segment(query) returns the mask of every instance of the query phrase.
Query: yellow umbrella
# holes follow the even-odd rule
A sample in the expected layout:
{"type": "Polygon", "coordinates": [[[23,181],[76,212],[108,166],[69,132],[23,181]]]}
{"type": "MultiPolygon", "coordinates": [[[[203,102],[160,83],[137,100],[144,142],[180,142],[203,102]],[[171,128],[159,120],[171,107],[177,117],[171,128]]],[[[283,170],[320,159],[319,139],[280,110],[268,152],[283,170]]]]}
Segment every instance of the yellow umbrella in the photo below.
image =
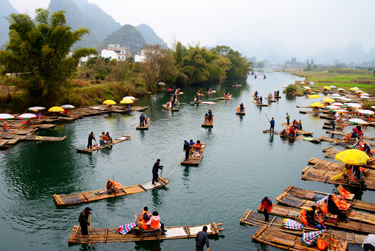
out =
{"type": "Polygon", "coordinates": [[[324,89],[330,90],[332,89],[328,86],[324,86],[324,89]]]}
{"type": "Polygon", "coordinates": [[[63,108],[56,106],[52,107],[47,111],[50,112],[62,112],[65,110],[63,108]]]}
{"type": "Polygon", "coordinates": [[[307,98],[312,99],[321,98],[321,96],[317,95],[311,95],[307,98]]]}
{"type": "Polygon", "coordinates": [[[312,107],[324,107],[324,105],[323,104],[318,102],[315,102],[310,105],[312,107]]]}
{"type": "Polygon", "coordinates": [[[103,104],[108,105],[114,105],[117,103],[115,101],[111,100],[105,100],[103,103],[103,104]]]}
{"type": "Polygon", "coordinates": [[[340,161],[346,164],[353,165],[365,165],[370,158],[369,157],[364,151],[362,151],[355,149],[349,149],[336,154],[335,160],[340,161]]]}
{"type": "Polygon", "coordinates": [[[331,103],[335,102],[335,100],[331,98],[327,98],[323,100],[324,102],[331,103]]]}
{"type": "Polygon", "coordinates": [[[349,89],[353,91],[359,90],[359,88],[355,87],[349,89]]]}
{"type": "Polygon", "coordinates": [[[120,104],[130,104],[134,103],[134,101],[130,99],[124,99],[122,100],[121,100],[120,104]]]}

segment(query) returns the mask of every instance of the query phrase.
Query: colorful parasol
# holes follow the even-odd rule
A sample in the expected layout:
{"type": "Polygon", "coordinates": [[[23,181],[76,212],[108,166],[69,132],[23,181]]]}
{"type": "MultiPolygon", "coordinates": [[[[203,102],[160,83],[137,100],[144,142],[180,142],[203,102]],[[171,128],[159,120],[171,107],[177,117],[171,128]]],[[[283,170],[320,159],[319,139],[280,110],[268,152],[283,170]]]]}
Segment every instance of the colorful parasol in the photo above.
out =
{"type": "Polygon", "coordinates": [[[359,104],[355,103],[348,103],[347,106],[351,108],[357,108],[355,109],[361,108],[363,107],[359,104]]]}
{"type": "Polygon", "coordinates": [[[35,119],[37,116],[35,114],[29,113],[23,113],[25,114],[20,114],[22,115],[18,116],[18,119],[35,119]]]}
{"type": "Polygon", "coordinates": [[[309,105],[312,107],[324,107],[324,105],[323,104],[318,102],[315,102],[309,105]]]}
{"type": "Polygon", "coordinates": [[[120,101],[120,104],[130,104],[134,103],[134,101],[130,99],[124,99],[120,101]]]}
{"type": "Polygon", "coordinates": [[[108,105],[114,105],[117,103],[115,101],[111,100],[105,100],[103,103],[103,104],[108,105]]]}
{"type": "Polygon", "coordinates": [[[311,95],[307,97],[310,99],[322,98],[320,97],[322,96],[317,95],[311,95]]]}
{"type": "Polygon", "coordinates": [[[349,122],[353,124],[367,125],[368,123],[365,121],[361,119],[355,118],[353,119],[349,119],[349,122]]]}
{"type": "Polygon", "coordinates": [[[45,108],[46,107],[41,107],[37,106],[35,107],[31,107],[27,109],[30,111],[35,111],[44,110],[45,108]]]}
{"type": "Polygon", "coordinates": [[[0,120],[9,120],[14,118],[14,116],[9,114],[0,114],[0,120]]]}
{"type": "Polygon", "coordinates": [[[371,115],[374,115],[374,111],[370,110],[358,110],[358,113],[362,115],[369,115],[367,116],[371,115]]]}
{"type": "Polygon", "coordinates": [[[61,106],[63,109],[71,109],[76,108],[72,105],[68,104],[61,106]]]}
{"type": "Polygon", "coordinates": [[[350,149],[348,150],[347,150],[337,153],[335,159],[336,160],[346,164],[353,165],[365,165],[370,158],[368,156],[364,151],[362,151],[355,149],[350,149]]]}
{"type": "Polygon", "coordinates": [[[327,98],[323,100],[323,101],[327,103],[331,103],[335,102],[335,100],[331,98],[327,98]]]}
{"type": "Polygon", "coordinates": [[[324,229],[319,231],[309,232],[303,233],[302,238],[302,242],[309,246],[312,246],[317,240],[321,234],[327,231],[328,230],[324,229]]]}
{"type": "Polygon", "coordinates": [[[64,109],[58,106],[53,106],[55,107],[51,107],[48,111],[49,112],[55,112],[53,113],[58,112],[63,112],[64,110],[64,109]]]}
{"type": "Polygon", "coordinates": [[[330,90],[332,89],[328,86],[324,86],[323,88],[329,90],[330,90]]]}

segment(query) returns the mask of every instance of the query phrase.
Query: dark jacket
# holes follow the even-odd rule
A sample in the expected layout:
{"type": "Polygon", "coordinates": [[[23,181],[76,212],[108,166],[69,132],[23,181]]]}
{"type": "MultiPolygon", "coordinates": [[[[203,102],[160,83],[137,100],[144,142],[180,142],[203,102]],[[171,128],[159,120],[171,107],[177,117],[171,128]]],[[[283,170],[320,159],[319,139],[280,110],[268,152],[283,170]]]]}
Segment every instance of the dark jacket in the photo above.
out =
{"type": "Polygon", "coordinates": [[[143,115],[140,116],[140,121],[143,122],[145,121],[145,116],[143,115]]]}
{"type": "Polygon", "coordinates": [[[208,234],[204,231],[203,230],[199,232],[198,233],[195,239],[196,241],[196,246],[201,247],[203,248],[206,243],[208,249],[209,247],[209,245],[208,234]]]}
{"type": "Polygon", "coordinates": [[[89,224],[88,220],[89,214],[90,213],[86,213],[86,211],[84,210],[80,213],[79,218],[78,220],[80,224],[85,224],[85,222],[88,226],[89,224]]]}
{"type": "Polygon", "coordinates": [[[212,117],[212,111],[208,111],[208,116],[212,117]]]}
{"type": "Polygon", "coordinates": [[[94,136],[95,135],[90,133],[88,139],[88,140],[90,143],[93,139],[96,140],[94,136]]]}
{"type": "Polygon", "coordinates": [[[161,167],[158,162],[155,162],[154,166],[153,167],[152,172],[156,172],[154,173],[158,172],[158,169],[162,169],[162,165],[161,167]]]}
{"type": "Polygon", "coordinates": [[[339,210],[338,208],[333,200],[328,200],[327,207],[329,212],[335,212],[339,210]]]}
{"type": "Polygon", "coordinates": [[[183,150],[189,152],[190,148],[190,144],[187,142],[185,142],[183,148],[183,150]]]}
{"type": "Polygon", "coordinates": [[[275,124],[275,120],[272,119],[270,122],[270,123],[273,127],[275,124]]]}
{"type": "Polygon", "coordinates": [[[306,210],[306,214],[307,222],[311,225],[315,227],[316,227],[317,223],[318,224],[320,223],[314,218],[315,214],[314,210],[306,210]]]}

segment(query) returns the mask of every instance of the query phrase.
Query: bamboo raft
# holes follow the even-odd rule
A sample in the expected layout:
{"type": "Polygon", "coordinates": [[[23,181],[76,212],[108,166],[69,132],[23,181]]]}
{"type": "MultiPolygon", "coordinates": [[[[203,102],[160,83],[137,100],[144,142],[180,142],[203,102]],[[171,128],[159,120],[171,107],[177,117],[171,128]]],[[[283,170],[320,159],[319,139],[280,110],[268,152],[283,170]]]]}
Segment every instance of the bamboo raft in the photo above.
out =
{"type": "Polygon", "coordinates": [[[268,133],[278,135],[282,137],[296,139],[301,139],[305,141],[308,141],[314,143],[319,143],[320,141],[320,139],[318,138],[308,138],[300,136],[292,137],[294,136],[286,135],[281,135],[280,132],[274,131],[276,132],[270,132],[270,131],[268,128],[267,130],[263,130],[263,133],[268,133]]]}
{"type": "Polygon", "coordinates": [[[177,111],[179,111],[179,109],[177,108],[169,108],[165,106],[163,106],[163,110],[177,111]]]}
{"type": "MultiPolygon", "coordinates": [[[[364,233],[370,234],[374,234],[375,230],[374,225],[366,223],[358,222],[354,221],[350,221],[346,223],[339,221],[335,223],[330,221],[324,221],[324,224],[329,227],[333,227],[335,228],[349,230],[364,233]]],[[[302,210],[297,208],[287,207],[275,204],[273,204],[270,214],[282,217],[290,218],[298,221],[300,215],[302,210]]],[[[257,211],[261,211],[259,206],[257,211]]]]}
{"type": "Polygon", "coordinates": [[[134,230],[125,235],[122,235],[117,232],[117,228],[93,228],[90,235],[83,236],[81,231],[81,227],[76,225],[74,226],[68,239],[68,243],[75,244],[105,243],[123,242],[146,241],[165,240],[178,239],[182,239],[195,238],[198,232],[202,230],[203,226],[208,226],[207,233],[209,235],[217,235],[220,231],[224,231],[226,228],[217,228],[224,224],[212,222],[206,225],[184,226],[172,226],[170,227],[166,226],[165,229],[168,230],[165,235],[158,234],[148,235],[136,235],[134,230]]]}
{"type": "Polygon", "coordinates": [[[243,112],[238,111],[237,110],[236,115],[245,115],[245,109],[243,112]]]}
{"type": "Polygon", "coordinates": [[[320,117],[318,118],[322,118],[331,120],[335,119],[335,116],[333,115],[327,114],[323,114],[318,116],[320,117]]]}
{"type": "MultiPolygon", "coordinates": [[[[285,233],[279,230],[271,228],[267,226],[263,226],[254,234],[252,238],[257,241],[262,243],[282,249],[294,251],[306,250],[313,251],[320,251],[315,243],[313,246],[308,246],[302,242],[302,238],[297,238],[297,236],[293,234],[285,233]]],[[[338,251],[344,251],[348,250],[348,242],[342,240],[338,243],[341,245],[334,250],[338,251]]]]}
{"type": "MultiPolygon", "coordinates": [[[[328,130],[327,132],[326,130],[326,133],[337,134],[335,135],[340,135],[344,136],[348,134],[348,133],[333,131],[328,130]]],[[[361,136],[359,137],[367,140],[375,140],[375,138],[373,137],[363,136],[361,136]]]]}
{"type": "MultiPolygon", "coordinates": [[[[323,129],[331,130],[332,129],[332,125],[323,125],[322,128],[323,129]]],[[[342,131],[343,129],[343,127],[341,126],[336,125],[335,128],[335,130],[339,130],[342,131]]]]}
{"type": "MultiPolygon", "coordinates": [[[[343,140],[345,139],[330,138],[323,136],[321,136],[321,140],[333,143],[337,145],[340,145],[347,148],[352,148],[352,145],[356,142],[355,139],[348,141],[343,140]]],[[[367,142],[369,145],[374,146],[375,146],[375,142],[367,142]]]]}
{"type": "MultiPolygon", "coordinates": [[[[239,222],[253,226],[260,227],[267,226],[274,229],[287,233],[295,234],[301,236],[303,232],[315,231],[317,230],[312,228],[296,229],[289,229],[281,227],[282,221],[283,223],[284,218],[280,218],[275,216],[268,221],[264,221],[264,215],[255,212],[249,209],[248,208],[241,218],[239,222]]],[[[366,237],[366,235],[356,234],[338,230],[330,229],[329,231],[333,234],[340,237],[340,238],[345,239],[348,243],[361,245],[366,237]]]]}
{"type": "MultiPolygon", "coordinates": [[[[304,200],[311,200],[316,201],[328,197],[329,193],[320,192],[316,191],[312,191],[298,188],[294,186],[290,185],[284,190],[283,194],[275,199],[280,202],[285,204],[290,203],[292,204],[297,203],[289,206],[296,207],[302,207],[305,202],[304,200]],[[295,201],[295,198],[303,199],[301,202],[297,199],[295,201]]],[[[348,208],[358,209],[371,212],[375,212],[375,204],[373,203],[361,201],[355,199],[354,194],[350,194],[347,200],[348,204],[348,208]]]]}
{"type": "Polygon", "coordinates": [[[282,97],[280,96],[274,96],[275,99],[280,99],[282,97]]]}
{"type": "Polygon", "coordinates": [[[327,111],[325,110],[311,111],[298,110],[300,111],[298,112],[302,114],[306,114],[321,113],[327,113],[327,111]]]}
{"type": "Polygon", "coordinates": [[[306,106],[296,105],[296,108],[314,108],[310,106],[306,106]]]}
{"type": "Polygon", "coordinates": [[[66,136],[62,137],[58,137],[42,136],[36,136],[28,134],[26,135],[11,134],[7,133],[3,132],[5,133],[0,133],[0,139],[6,139],[8,140],[17,139],[17,141],[23,141],[21,140],[28,141],[62,141],[66,139],[66,136]]]}
{"type": "MultiPolygon", "coordinates": [[[[297,133],[304,135],[311,135],[314,133],[312,132],[308,132],[303,130],[299,130],[298,128],[297,133]]],[[[290,128],[292,125],[293,124],[287,125],[287,123],[282,123],[281,125],[285,127],[290,128]]]]}
{"type": "Polygon", "coordinates": [[[227,98],[223,97],[220,97],[220,100],[228,100],[232,97],[227,98]]]}
{"type": "MultiPolygon", "coordinates": [[[[308,163],[315,165],[318,164],[326,166],[335,167],[340,167],[344,168],[345,166],[345,164],[344,164],[333,162],[328,161],[319,159],[315,157],[314,157],[310,159],[309,158],[308,163]]],[[[372,164],[363,165],[361,166],[373,169],[375,169],[375,164],[372,163],[374,162],[369,162],[372,164]]],[[[322,150],[328,149],[330,148],[328,147],[322,150]]],[[[336,151],[334,150],[333,150],[331,151],[336,151]]]]}
{"type": "Polygon", "coordinates": [[[262,104],[264,103],[260,104],[256,103],[257,106],[260,107],[258,106],[263,107],[268,107],[268,104],[262,104]]]}
{"type": "Polygon", "coordinates": [[[270,100],[267,98],[264,99],[267,100],[269,102],[276,102],[276,100],[272,99],[270,100]]]}
{"type": "MultiPolygon", "coordinates": [[[[201,156],[199,157],[192,156],[192,151],[190,151],[188,160],[185,160],[180,163],[183,165],[199,165],[201,159],[206,146],[206,143],[200,143],[202,144],[202,148],[199,152],[201,156]]],[[[189,147],[192,148],[192,146],[189,147]]]]}
{"type": "Polygon", "coordinates": [[[200,104],[202,102],[200,101],[193,101],[194,104],[200,104]]]}
{"type": "Polygon", "coordinates": [[[213,127],[214,120],[214,116],[212,116],[211,122],[208,122],[208,116],[205,116],[204,123],[203,121],[202,127],[213,127]]]}
{"type": "Polygon", "coordinates": [[[107,189],[104,189],[92,191],[66,195],[58,195],[54,194],[53,196],[55,203],[59,206],[63,206],[72,205],[91,202],[105,199],[110,198],[128,195],[152,190],[161,188],[167,185],[170,182],[164,178],[159,177],[158,182],[153,185],[149,182],[147,183],[129,186],[122,186],[118,189],[116,189],[116,194],[108,193],[107,189]]]}
{"type": "Polygon", "coordinates": [[[183,95],[184,93],[185,92],[181,92],[174,94],[170,94],[171,96],[175,95],[179,96],[177,95],[183,95]]]}
{"type": "Polygon", "coordinates": [[[341,173],[341,172],[326,171],[322,170],[323,171],[317,170],[313,170],[309,169],[311,170],[305,170],[304,174],[302,175],[302,179],[304,180],[315,181],[324,183],[342,185],[354,187],[363,188],[361,189],[375,190],[375,179],[371,179],[369,178],[365,179],[366,183],[365,183],[367,187],[362,187],[360,183],[356,181],[350,180],[352,179],[342,177],[338,180],[332,180],[333,177],[341,173]]]}
{"type": "MultiPolygon", "coordinates": [[[[277,201],[288,206],[307,210],[313,205],[317,202],[313,200],[306,198],[300,198],[290,194],[285,191],[275,199],[277,201]]],[[[374,225],[375,223],[375,215],[359,211],[352,210],[351,206],[353,206],[351,202],[346,201],[347,205],[347,210],[344,210],[347,216],[350,220],[367,223],[374,225]]],[[[318,198],[323,198],[328,196],[328,194],[326,194],[326,195],[315,192],[317,196],[316,200],[318,200],[318,198]]]]}
{"type": "Polygon", "coordinates": [[[139,122],[139,124],[136,128],[136,130],[148,130],[149,129],[150,119],[151,118],[147,118],[147,120],[144,124],[144,126],[141,126],[139,122]]]}
{"type": "Polygon", "coordinates": [[[125,141],[131,138],[131,135],[123,135],[122,137],[117,139],[113,139],[112,143],[106,143],[106,145],[105,146],[93,147],[92,149],[86,148],[80,149],[76,149],[77,152],[86,153],[91,153],[97,151],[101,149],[107,148],[114,145],[125,141]]]}

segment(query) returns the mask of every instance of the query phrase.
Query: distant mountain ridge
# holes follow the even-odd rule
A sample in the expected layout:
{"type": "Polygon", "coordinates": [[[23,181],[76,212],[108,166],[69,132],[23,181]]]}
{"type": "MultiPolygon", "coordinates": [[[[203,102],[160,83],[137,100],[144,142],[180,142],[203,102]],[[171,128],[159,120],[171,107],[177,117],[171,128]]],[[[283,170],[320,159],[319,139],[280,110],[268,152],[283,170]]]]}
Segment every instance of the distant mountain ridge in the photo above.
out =
{"type": "Polygon", "coordinates": [[[0,0],[0,7],[1,5],[0,12],[0,48],[3,48],[3,45],[8,41],[9,27],[9,23],[5,17],[7,17],[11,14],[14,13],[18,14],[19,13],[12,5],[8,0],[0,0]]]}
{"type": "Polygon", "coordinates": [[[136,25],[137,30],[141,33],[147,44],[148,44],[152,45],[157,44],[167,47],[167,43],[164,42],[154,31],[149,25],[145,24],[141,24],[137,26],[136,25]]]}

